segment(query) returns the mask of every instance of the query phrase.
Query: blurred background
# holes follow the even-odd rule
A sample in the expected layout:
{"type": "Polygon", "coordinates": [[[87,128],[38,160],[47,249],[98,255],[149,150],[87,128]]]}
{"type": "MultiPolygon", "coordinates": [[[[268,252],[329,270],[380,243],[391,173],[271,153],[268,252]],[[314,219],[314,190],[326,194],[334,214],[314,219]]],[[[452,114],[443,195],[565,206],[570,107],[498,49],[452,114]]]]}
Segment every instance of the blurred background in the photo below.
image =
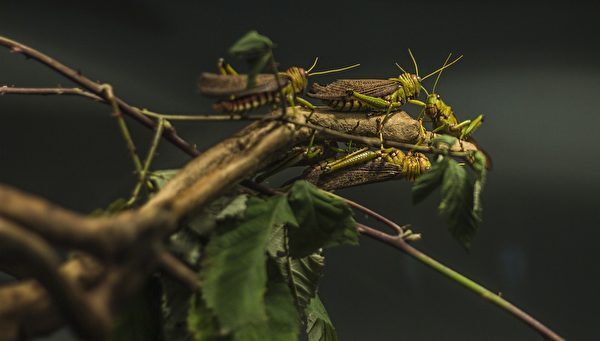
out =
{"type": "MultiPolygon", "coordinates": [[[[439,66],[449,51],[466,56],[443,75],[437,90],[463,120],[484,112],[485,122],[474,136],[493,157],[494,165],[484,195],[484,221],[469,254],[447,234],[445,222],[436,215],[437,195],[414,208],[410,201],[410,184],[400,181],[366,186],[339,192],[423,234],[416,247],[503,296],[569,339],[592,339],[600,312],[599,225],[597,215],[600,164],[596,130],[600,123],[598,104],[600,74],[597,13],[600,5],[499,3],[376,1],[250,1],[230,2],[104,1],[90,2],[55,0],[51,2],[33,1],[2,1],[0,7],[0,34],[41,50],[93,79],[113,84],[116,94],[132,104],[163,113],[210,114],[210,101],[195,93],[199,73],[214,70],[217,57],[224,56],[231,43],[252,28],[276,41],[275,55],[281,67],[310,65],[316,55],[320,57],[319,70],[361,62],[360,69],[314,80],[324,83],[335,78],[386,78],[399,74],[393,62],[412,68],[406,49],[412,48],[423,74],[439,66]]],[[[383,245],[361,238],[361,246],[330,249],[320,293],[342,340],[528,340],[540,338],[522,323],[412,259],[383,245]]],[[[108,106],[80,98],[1,95],[0,100],[0,181],[39,195],[76,211],[88,212],[128,193],[134,184],[131,162],[108,106]]],[[[28,87],[73,86],[69,82],[36,62],[0,49],[0,84],[28,87]]],[[[245,123],[201,123],[178,124],[180,134],[204,149],[239,130],[245,123]]],[[[163,142],[155,168],[177,168],[188,162],[188,156],[163,142]]],[[[134,123],[130,124],[142,151],[148,145],[151,133],[134,123]]],[[[70,333],[63,331],[48,339],[71,339],[70,333]]]]}

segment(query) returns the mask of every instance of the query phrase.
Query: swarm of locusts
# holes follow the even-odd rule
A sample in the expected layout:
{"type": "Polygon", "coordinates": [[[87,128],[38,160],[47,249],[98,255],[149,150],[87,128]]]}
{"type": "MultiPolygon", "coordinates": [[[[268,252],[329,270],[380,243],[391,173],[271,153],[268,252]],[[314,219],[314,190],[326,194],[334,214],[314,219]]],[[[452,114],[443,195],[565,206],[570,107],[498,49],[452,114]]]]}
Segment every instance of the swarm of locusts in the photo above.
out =
{"type": "MultiPolygon", "coordinates": [[[[483,122],[483,115],[479,115],[475,119],[460,121],[450,106],[444,102],[436,90],[441,75],[444,70],[460,60],[462,55],[450,62],[450,53],[441,67],[421,78],[415,57],[409,48],[409,54],[415,69],[414,73],[410,73],[396,63],[401,72],[398,76],[385,79],[339,79],[327,85],[313,84],[307,96],[322,101],[327,108],[337,112],[364,112],[368,115],[381,115],[379,134],[381,144],[379,149],[354,144],[350,141],[317,140],[314,133],[308,146],[299,146],[290,151],[287,156],[264,171],[256,180],[261,181],[283,168],[301,164],[308,164],[326,174],[377,160],[397,166],[406,180],[412,181],[432,166],[429,160],[423,153],[401,150],[384,146],[382,130],[387,118],[392,114],[410,105],[419,109],[418,119],[423,133],[426,120],[431,123],[431,132],[451,135],[462,140],[472,140],[471,135],[483,122]],[[435,75],[435,81],[430,92],[424,87],[423,81],[435,75]],[[423,92],[425,96],[424,101],[419,98],[423,92]]],[[[268,105],[279,106],[283,97],[286,104],[292,107],[300,105],[312,111],[316,107],[302,96],[308,88],[308,78],[313,76],[349,70],[359,65],[324,71],[313,71],[317,63],[318,57],[309,69],[292,66],[284,72],[257,74],[253,86],[248,87],[248,75],[238,74],[231,65],[220,59],[217,65],[218,73],[203,73],[200,78],[199,89],[202,94],[218,99],[213,107],[215,111],[231,114],[244,114],[252,110],[268,105]]]]}

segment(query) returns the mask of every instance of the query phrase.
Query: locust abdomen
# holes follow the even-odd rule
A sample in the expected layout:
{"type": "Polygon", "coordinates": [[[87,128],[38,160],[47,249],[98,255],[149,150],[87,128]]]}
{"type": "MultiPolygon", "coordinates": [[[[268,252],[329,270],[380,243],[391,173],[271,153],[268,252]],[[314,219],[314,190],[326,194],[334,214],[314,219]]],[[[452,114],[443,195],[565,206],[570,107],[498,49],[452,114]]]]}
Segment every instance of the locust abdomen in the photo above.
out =
{"type": "Polygon", "coordinates": [[[274,92],[266,92],[262,93],[258,93],[229,100],[223,100],[218,102],[213,105],[213,109],[220,112],[231,113],[240,113],[255,109],[266,104],[273,103],[278,101],[278,93],[274,92]]]}

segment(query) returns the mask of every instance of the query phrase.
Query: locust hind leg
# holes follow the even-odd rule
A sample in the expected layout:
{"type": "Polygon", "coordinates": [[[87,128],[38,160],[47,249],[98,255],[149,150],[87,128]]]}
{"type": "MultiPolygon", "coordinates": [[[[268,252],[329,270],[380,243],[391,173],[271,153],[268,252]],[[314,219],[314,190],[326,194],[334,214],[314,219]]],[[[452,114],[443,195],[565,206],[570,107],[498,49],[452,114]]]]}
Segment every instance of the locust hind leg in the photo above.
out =
{"type": "Polygon", "coordinates": [[[300,106],[301,106],[309,110],[311,111],[306,119],[308,123],[313,114],[316,108],[313,104],[306,100],[301,97],[297,96],[296,95],[296,100],[300,106]]]}
{"type": "Polygon", "coordinates": [[[470,122],[469,120],[469,124],[461,130],[460,138],[461,140],[470,136],[473,132],[479,128],[479,127],[483,122],[483,115],[480,115],[470,122]]]}
{"type": "Polygon", "coordinates": [[[238,75],[237,71],[228,63],[223,59],[225,58],[219,58],[219,59],[217,63],[217,67],[219,71],[222,75],[238,75]]]}

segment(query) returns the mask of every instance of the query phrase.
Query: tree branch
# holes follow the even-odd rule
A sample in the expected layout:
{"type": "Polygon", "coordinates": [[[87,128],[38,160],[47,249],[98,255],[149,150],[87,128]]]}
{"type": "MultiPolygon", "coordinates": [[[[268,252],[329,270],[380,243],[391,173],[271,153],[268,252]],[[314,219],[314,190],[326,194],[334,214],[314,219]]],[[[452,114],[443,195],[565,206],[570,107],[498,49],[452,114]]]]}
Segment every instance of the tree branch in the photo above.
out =
{"type": "MultiPolygon", "coordinates": [[[[44,288],[52,298],[58,309],[78,334],[87,339],[104,339],[106,335],[101,332],[109,330],[110,320],[106,312],[99,306],[92,305],[81,288],[58,271],[61,262],[55,251],[40,237],[17,226],[3,219],[0,219],[0,259],[19,262],[29,267],[33,276],[44,288]]],[[[9,298],[2,301],[4,306],[9,306],[15,302],[9,298]]]]}
{"type": "MultiPolygon", "coordinates": [[[[93,94],[101,98],[108,103],[111,102],[104,90],[105,88],[102,84],[95,82],[84,76],[79,72],[72,69],[52,58],[28,46],[2,36],[0,36],[0,46],[3,46],[11,50],[11,52],[18,53],[34,59],[43,64],[56,71],[72,81],[80,85],[93,94]]],[[[128,104],[119,98],[114,96],[114,99],[123,112],[152,130],[156,127],[156,122],[143,114],[141,110],[128,104]]],[[[187,142],[178,135],[173,127],[164,130],[163,136],[177,147],[191,156],[195,156],[200,153],[195,146],[187,142]]]]}

